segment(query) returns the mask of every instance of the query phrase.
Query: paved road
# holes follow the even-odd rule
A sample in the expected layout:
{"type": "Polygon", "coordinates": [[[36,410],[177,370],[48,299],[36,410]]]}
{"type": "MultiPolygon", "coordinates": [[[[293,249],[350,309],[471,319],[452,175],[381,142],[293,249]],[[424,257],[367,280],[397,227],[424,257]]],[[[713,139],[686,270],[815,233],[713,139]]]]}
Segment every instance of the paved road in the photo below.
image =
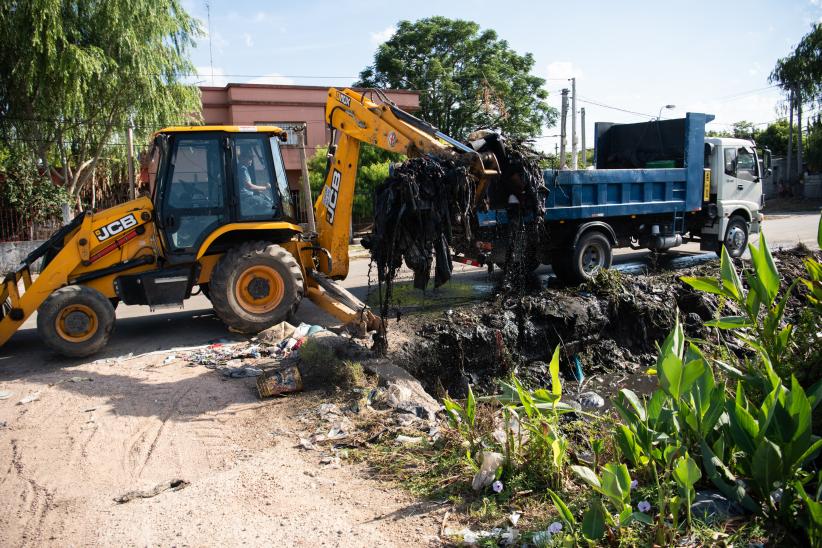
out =
{"type": "MultiPolygon", "coordinates": [[[[150,311],[146,306],[120,306],[117,310],[117,325],[109,345],[97,358],[122,355],[131,352],[137,353],[197,344],[210,339],[231,336],[211,311],[210,302],[200,295],[186,301],[184,309],[150,311]]],[[[789,247],[801,242],[815,249],[819,213],[803,213],[799,214],[765,216],[764,229],[771,247],[789,247]]],[[[15,360],[22,356],[34,362],[61,360],[43,348],[36,334],[36,315],[27,321],[18,333],[0,351],[0,367],[7,360],[15,360]]],[[[451,294],[456,300],[465,299],[466,288],[479,288],[478,294],[491,286],[486,270],[455,264],[454,279],[439,294],[439,300],[448,299],[451,294]]],[[[369,262],[365,257],[352,261],[349,276],[342,284],[360,298],[366,299],[369,293],[369,262]]],[[[308,300],[304,300],[296,319],[311,323],[332,324],[336,321],[322,312],[308,300]]],[[[614,263],[619,266],[647,261],[648,251],[616,250],[614,263]]],[[[697,244],[688,244],[677,249],[671,256],[701,255],[697,244]]],[[[551,274],[550,267],[544,266],[537,273],[545,275],[551,274]]],[[[400,273],[400,280],[410,280],[409,273],[400,273]]]]}

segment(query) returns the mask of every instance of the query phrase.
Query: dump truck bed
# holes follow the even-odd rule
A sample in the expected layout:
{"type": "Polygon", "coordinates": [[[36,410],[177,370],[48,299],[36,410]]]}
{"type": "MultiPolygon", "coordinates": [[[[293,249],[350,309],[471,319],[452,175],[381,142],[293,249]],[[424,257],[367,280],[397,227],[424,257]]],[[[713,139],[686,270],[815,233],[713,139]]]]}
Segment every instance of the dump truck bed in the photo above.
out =
{"type": "Polygon", "coordinates": [[[635,124],[596,124],[595,170],[546,170],[544,174],[545,184],[550,191],[546,201],[546,220],[554,221],[637,215],[689,212],[701,209],[705,197],[704,138],[705,126],[714,116],[698,113],[688,113],[684,119],[657,121],[635,124]],[[671,165],[676,167],[654,168],[648,166],[671,165]]]}

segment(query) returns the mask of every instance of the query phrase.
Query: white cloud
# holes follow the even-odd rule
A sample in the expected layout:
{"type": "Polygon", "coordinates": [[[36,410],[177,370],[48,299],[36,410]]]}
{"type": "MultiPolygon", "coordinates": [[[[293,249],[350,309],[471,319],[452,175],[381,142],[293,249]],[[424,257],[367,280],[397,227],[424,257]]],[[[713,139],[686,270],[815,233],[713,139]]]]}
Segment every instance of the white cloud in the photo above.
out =
{"type": "Polygon", "coordinates": [[[291,85],[292,85],[296,82],[291,78],[287,77],[277,73],[269,73],[269,74],[256,78],[249,80],[248,83],[257,84],[291,85]]]}
{"type": "Polygon", "coordinates": [[[370,39],[374,45],[378,45],[383,43],[390,39],[395,33],[397,29],[392,25],[387,27],[381,31],[377,32],[370,32],[370,39]]]}
{"type": "Polygon", "coordinates": [[[213,86],[222,87],[226,85],[228,81],[223,68],[217,67],[212,68],[208,66],[196,66],[197,75],[194,83],[205,86],[213,86]]]}
{"type": "Polygon", "coordinates": [[[254,44],[252,36],[248,33],[243,33],[244,42],[246,46],[246,47],[251,48],[255,45],[254,44]]]}
{"type": "Polygon", "coordinates": [[[263,11],[260,11],[255,14],[254,18],[254,22],[259,23],[267,21],[274,18],[273,17],[272,15],[268,13],[263,11]]]}
{"type": "Polygon", "coordinates": [[[546,71],[546,76],[548,80],[566,80],[574,77],[580,80],[584,75],[582,70],[571,62],[565,61],[558,61],[548,64],[546,71]]]}

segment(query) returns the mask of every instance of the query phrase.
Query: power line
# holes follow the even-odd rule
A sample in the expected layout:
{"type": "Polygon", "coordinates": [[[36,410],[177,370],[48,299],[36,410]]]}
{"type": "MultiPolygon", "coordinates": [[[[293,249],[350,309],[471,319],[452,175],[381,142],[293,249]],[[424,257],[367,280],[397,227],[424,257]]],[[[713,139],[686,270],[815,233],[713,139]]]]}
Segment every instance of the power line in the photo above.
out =
{"type": "Polygon", "coordinates": [[[630,114],[646,117],[652,119],[657,117],[655,116],[644,113],[634,111],[622,108],[604,104],[599,102],[587,99],[584,99],[579,96],[577,98],[578,101],[590,104],[604,108],[618,111],[630,114]]]}

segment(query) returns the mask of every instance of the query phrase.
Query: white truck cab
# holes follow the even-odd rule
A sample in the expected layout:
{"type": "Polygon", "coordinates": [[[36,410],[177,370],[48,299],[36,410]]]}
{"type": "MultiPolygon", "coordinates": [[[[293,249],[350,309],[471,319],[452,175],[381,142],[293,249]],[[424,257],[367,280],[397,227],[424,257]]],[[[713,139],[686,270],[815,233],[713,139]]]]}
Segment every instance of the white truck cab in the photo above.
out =
{"type": "Polygon", "coordinates": [[[761,166],[753,141],[733,138],[712,138],[705,138],[705,167],[711,169],[710,194],[710,201],[716,204],[718,222],[703,228],[703,234],[715,236],[717,241],[723,243],[732,257],[740,256],[745,252],[749,234],[759,233],[763,217],[761,210],[763,203],[763,180],[770,168],[770,153],[766,150],[764,161],[761,166]]]}

